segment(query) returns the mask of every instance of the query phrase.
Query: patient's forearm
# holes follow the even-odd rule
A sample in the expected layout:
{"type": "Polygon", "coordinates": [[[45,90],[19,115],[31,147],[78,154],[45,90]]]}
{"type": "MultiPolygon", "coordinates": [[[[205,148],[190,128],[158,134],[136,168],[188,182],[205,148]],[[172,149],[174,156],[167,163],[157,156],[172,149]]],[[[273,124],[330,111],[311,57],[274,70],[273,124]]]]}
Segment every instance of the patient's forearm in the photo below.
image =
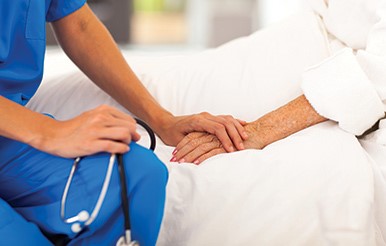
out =
{"type": "Polygon", "coordinates": [[[248,124],[246,127],[249,137],[245,144],[246,148],[253,148],[260,149],[272,143],[308,127],[327,120],[327,119],[319,115],[303,95],[283,106],[267,114],[255,121],[248,124]]]}

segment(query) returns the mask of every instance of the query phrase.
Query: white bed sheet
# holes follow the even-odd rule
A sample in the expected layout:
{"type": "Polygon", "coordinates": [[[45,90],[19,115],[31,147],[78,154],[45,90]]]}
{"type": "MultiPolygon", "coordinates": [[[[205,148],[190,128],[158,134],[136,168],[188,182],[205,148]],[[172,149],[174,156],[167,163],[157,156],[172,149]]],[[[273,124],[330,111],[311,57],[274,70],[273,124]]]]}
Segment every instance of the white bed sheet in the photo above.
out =
{"type": "MultiPolygon", "coordinates": [[[[173,245],[211,246],[222,245],[331,245],[328,240],[334,240],[342,245],[385,245],[383,238],[386,234],[383,208],[386,203],[382,195],[385,190],[381,169],[363,148],[355,137],[343,131],[334,122],[327,122],[307,129],[275,143],[262,150],[250,150],[217,156],[199,165],[169,163],[173,148],[165,145],[158,139],[157,155],[168,167],[170,173],[164,219],[157,245],[173,245]]],[[[164,57],[138,56],[126,53],[127,60],[148,89],[165,108],[178,115],[208,111],[214,114],[231,114],[244,120],[253,120],[301,94],[300,85],[302,72],[308,67],[317,63],[329,55],[328,43],[313,13],[303,13],[275,26],[229,43],[221,47],[196,54],[164,57]]],[[[50,113],[58,119],[67,119],[101,104],[108,104],[124,109],[94,85],[59,54],[48,52],[45,80],[28,106],[36,111],[50,113]]],[[[141,144],[147,145],[146,135],[143,130],[141,144]]]]}

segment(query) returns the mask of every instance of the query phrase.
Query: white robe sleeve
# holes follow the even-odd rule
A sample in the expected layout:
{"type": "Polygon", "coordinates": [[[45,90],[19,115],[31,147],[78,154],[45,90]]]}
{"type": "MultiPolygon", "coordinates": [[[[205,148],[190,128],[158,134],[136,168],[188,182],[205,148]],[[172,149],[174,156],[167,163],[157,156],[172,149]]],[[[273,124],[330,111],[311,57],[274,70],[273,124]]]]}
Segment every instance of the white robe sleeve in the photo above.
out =
{"type": "MultiPolygon", "coordinates": [[[[302,89],[307,99],[319,114],[325,117],[338,122],[340,127],[345,130],[356,135],[361,135],[381,118],[385,116],[386,86],[386,0],[379,0],[380,4],[377,10],[377,20],[368,32],[366,48],[354,53],[351,48],[346,48],[338,52],[321,63],[309,69],[303,74],[302,89]]],[[[347,8],[350,8],[350,1],[345,1],[348,3],[347,8]]],[[[364,5],[368,0],[363,0],[364,5]]],[[[354,44],[356,40],[351,40],[354,44]]],[[[334,18],[338,21],[338,17],[334,18]]],[[[331,3],[335,0],[330,0],[331,3]]]]}

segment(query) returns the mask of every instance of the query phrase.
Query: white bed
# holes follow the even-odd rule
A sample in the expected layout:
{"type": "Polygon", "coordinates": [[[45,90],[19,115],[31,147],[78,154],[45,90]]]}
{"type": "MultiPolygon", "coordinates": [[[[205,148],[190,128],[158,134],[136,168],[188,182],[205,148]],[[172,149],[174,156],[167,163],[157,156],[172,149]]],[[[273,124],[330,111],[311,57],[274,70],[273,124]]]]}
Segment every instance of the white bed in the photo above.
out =
{"type": "MultiPolygon", "coordinates": [[[[180,246],[268,245],[386,245],[383,239],[386,235],[385,186],[382,171],[382,160],[386,160],[384,147],[368,142],[363,142],[371,156],[364,149],[354,136],[343,131],[333,122],[326,122],[304,130],[271,145],[262,150],[250,150],[217,156],[199,165],[169,163],[173,148],[165,146],[159,139],[156,154],[168,167],[170,174],[167,190],[167,197],[164,220],[157,245],[180,246]]],[[[250,122],[301,94],[301,75],[304,70],[329,56],[328,43],[313,13],[303,13],[275,26],[229,43],[219,48],[194,54],[173,56],[142,56],[125,53],[127,60],[148,89],[165,108],[178,115],[207,111],[214,114],[230,114],[250,122]]],[[[101,104],[108,104],[123,108],[97,88],[59,53],[48,52],[44,82],[28,106],[40,112],[50,113],[58,119],[66,119],[101,104]]],[[[140,142],[146,145],[146,133],[142,132],[144,138],[140,142]]]]}

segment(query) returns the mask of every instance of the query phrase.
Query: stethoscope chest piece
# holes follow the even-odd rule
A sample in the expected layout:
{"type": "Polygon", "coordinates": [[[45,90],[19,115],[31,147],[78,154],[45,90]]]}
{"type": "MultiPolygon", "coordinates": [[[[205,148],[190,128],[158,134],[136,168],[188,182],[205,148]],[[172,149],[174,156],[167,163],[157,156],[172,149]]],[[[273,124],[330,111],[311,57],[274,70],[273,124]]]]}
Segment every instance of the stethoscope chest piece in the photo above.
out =
{"type": "Polygon", "coordinates": [[[140,245],[137,241],[133,241],[127,240],[129,239],[124,237],[126,236],[121,236],[117,242],[116,246],[140,246],[140,245]]]}

